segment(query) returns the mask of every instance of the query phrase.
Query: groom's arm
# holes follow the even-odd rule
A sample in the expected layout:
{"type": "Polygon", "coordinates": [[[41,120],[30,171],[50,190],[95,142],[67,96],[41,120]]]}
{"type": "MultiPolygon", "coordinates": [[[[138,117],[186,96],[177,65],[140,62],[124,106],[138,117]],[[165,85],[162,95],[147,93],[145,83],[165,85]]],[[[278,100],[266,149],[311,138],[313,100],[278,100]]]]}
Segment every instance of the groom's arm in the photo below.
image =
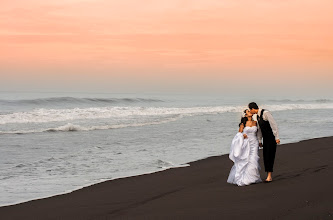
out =
{"type": "Polygon", "coordinates": [[[266,120],[269,121],[271,127],[276,140],[279,140],[279,135],[278,128],[276,122],[273,117],[269,111],[265,111],[264,114],[265,117],[266,115],[266,120]]]}

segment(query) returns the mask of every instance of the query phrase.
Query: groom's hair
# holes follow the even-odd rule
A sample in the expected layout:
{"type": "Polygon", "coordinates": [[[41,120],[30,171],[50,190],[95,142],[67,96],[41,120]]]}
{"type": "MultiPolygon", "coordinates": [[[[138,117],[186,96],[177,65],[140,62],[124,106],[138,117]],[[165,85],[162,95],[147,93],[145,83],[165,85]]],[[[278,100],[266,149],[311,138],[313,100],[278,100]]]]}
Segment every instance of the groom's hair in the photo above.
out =
{"type": "Polygon", "coordinates": [[[248,106],[250,110],[253,109],[259,109],[258,105],[254,102],[251,102],[251,104],[250,102],[248,106]]]}

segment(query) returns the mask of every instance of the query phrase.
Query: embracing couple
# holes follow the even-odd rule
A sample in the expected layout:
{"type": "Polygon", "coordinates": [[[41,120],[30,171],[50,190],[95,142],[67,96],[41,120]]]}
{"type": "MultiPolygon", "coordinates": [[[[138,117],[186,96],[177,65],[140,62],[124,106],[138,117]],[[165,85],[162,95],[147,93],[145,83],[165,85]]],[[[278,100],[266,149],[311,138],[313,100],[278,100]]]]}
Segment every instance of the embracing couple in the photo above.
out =
{"type": "Polygon", "coordinates": [[[258,152],[259,146],[263,147],[263,155],[265,170],[267,173],[267,177],[264,182],[268,183],[272,182],[272,174],[276,150],[276,146],[280,143],[277,125],[270,112],[264,109],[260,109],[256,103],[252,102],[248,104],[248,109],[244,110],[242,119],[239,125],[239,131],[232,141],[229,157],[234,163],[233,167],[231,169],[227,182],[233,184],[240,186],[250,185],[249,184],[262,182],[259,171],[260,169],[258,152]],[[258,117],[252,117],[256,115],[258,117]]]}

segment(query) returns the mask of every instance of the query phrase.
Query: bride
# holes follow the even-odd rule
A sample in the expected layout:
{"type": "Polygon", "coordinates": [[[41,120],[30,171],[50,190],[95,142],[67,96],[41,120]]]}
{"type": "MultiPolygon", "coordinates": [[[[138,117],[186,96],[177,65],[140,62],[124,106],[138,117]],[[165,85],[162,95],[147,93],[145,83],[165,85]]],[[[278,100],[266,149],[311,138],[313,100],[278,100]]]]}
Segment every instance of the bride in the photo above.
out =
{"type": "Polygon", "coordinates": [[[252,119],[252,115],[247,108],[244,112],[244,117],[242,117],[241,122],[239,126],[239,131],[236,135],[232,141],[229,157],[234,163],[233,167],[231,169],[227,182],[233,184],[240,186],[248,185],[254,183],[258,183],[262,181],[260,177],[259,169],[260,170],[258,151],[259,149],[259,144],[257,136],[257,132],[259,132],[257,126],[257,122],[252,119]]]}

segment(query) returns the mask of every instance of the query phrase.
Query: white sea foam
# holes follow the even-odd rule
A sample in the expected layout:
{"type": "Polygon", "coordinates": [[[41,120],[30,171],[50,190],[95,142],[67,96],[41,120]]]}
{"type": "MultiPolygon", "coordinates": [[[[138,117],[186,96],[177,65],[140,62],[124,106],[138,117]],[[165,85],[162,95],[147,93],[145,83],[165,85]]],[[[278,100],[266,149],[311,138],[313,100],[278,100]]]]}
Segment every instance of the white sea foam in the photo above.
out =
{"type": "Polygon", "coordinates": [[[170,122],[175,121],[183,116],[177,115],[179,116],[172,117],[165,119],[141,123],[120,124],[112,125],[89,126],[82,126],[69,123],[65,125],[53,128],[39,129],[26,130],[10,131],[0,131],[0,134],[25,134],[32,133],[53,132],[63,132],[84,131],[103,130],[112,129],[116,129],[130,127],[139,127],[149,125],[156,125],[170,122]]]}
{"type": "MultiPolygon", "coordinates": [[[[228,112],[240,112],[247,106],[217,106],[215,107],[200,107],[178,108],[154,107],[112,107],[90,108],[59,109],[36,109],[32,111],[24,112],[17,112],[8,114],[0,115],[0,125],[16,123],[42,123],[55,122],[79,120],[96,119],[123,118],[135,116],[164,116],[175,115],[190,116],[206,114],[216,114],[228,112]]],[[[333,103],[326,103],[324,104],[294,104],[270,105],[262,106],[272,111],[294,110],[299,109],[333,109],[333,103]]],[[[84,130],[84,128],[73,127],[72,130],[84,130]]],[[[68,129],[72,129],[68,126],[65,128],[60,128],[60,130],[68,129]]]]}
{"type": "Polygon", "coordinates": [[[101,108],[86,108],[64,109],[38,109],[28,112],[17,112],[9,114],[0,115],[0,124],[19,123],[42,123],[53,122],[68,121],[84,119],[96,119],[119,118],[124,118],[134,116],[157,116],[180,115],[178,114],[187,115],[199,114],[216,113],[220,113],[230,111],[237,111],[237,107],[205,107],[183,108],[174,108],[152,107],[147,108],[141,107],[105,107],[101,108]]]}

